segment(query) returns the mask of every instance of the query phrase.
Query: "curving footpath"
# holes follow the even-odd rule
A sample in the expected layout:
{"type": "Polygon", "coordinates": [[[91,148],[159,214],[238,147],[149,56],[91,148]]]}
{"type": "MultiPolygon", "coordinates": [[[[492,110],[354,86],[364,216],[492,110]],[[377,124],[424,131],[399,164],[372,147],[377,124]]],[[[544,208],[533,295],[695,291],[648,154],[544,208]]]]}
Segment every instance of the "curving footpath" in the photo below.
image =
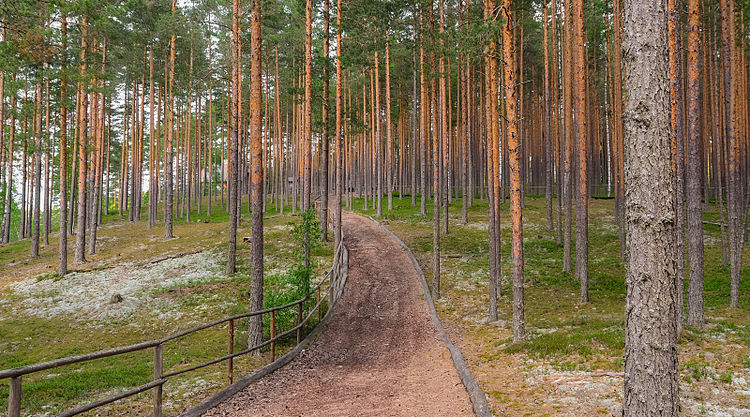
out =
{"type": "Polygon", "coordinates": [[[377,224],[360,216],[344,213],[343,222],[350,259],[347,285],[326,328],[313,343],[286,366],[260,380],[204,414],[204,416],[473,416],[472,403],[451,359],[451,355],[432,317],[420,283],[420,276],[407,253],[391,235],[377,224]]]}

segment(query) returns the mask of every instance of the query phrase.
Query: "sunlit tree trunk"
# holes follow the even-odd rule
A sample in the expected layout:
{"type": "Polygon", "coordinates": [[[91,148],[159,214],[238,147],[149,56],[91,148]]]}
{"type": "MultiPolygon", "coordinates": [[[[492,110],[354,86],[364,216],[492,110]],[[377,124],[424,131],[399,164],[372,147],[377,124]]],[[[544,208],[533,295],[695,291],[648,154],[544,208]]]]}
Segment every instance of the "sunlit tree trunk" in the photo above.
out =
{"type": "MultiPolygon", "coordinates": [[[[86,191],[87,169],[87,136],[88,95],[85,91],[83,81],[78,81],[78,91],[80,103],[79,113],[77,114],[78,120],[78,211],[76,238],[75,263],[79,264],[86,262],[85,256],[86,214],[86,199],[87,195],[86,191]]],[[[88,46],[88,17],[84,15],[81,24],[80,78],[84,79],[86,71],[86,53],[88,46]]]]}
{"type": "MultiPolygon", "coordinates": [[[[250,17],[251,25],[251,75],[252,79],[250,97],[250,128],[249,135],[252,169],[252,238],[251,250],[252,262],[251,274],[250,311],[257,311],[263,308],[264,283],[263,210],[263,168],[262,157],[263,153],[262,138],[262,109],[261,58],[262,54],[261,27],[261,0],[252,0],[250,17]]],[[[248,346],[254,346],[262,341],[262,315],[250,317],[248,336],[248,346]]],[[[235,8],[239,10],[239,5],[235,8]]]]}
{"type": "Polygon", "coordinates": [[[523,342],[525,335],[524,302],[523,245],[523,235],[522,198],[521,165],[519,143],[517,114],[516,83],[515,76],[513,30],[514,20],[510,10],[512,0],[504,0],[503,5],[505,21],[503,28],[503,49],[504,91],[507,125],[506,134],[509,152],[510,195],[512,230],[513,297],[513,342],[523,342]]]}

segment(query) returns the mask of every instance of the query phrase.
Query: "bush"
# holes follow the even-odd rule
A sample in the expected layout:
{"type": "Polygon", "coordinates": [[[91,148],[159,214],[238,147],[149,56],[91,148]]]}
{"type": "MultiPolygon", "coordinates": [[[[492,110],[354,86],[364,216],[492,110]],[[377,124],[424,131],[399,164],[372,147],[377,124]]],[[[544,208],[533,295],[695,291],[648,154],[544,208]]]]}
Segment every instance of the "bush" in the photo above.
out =
{"type": "MultiPolygon", "coordinates": [[[[291,235],[295,242],[293,254],[294,253],[295,262],[285,274],[270,276],[266,278],[267,288],[264,295],[264,309],[284,305],[300,299],[310,294],[312,290],[312,275],[317,264],[311,260],[310,254],[312,250],[320,246],[320,224],[316,217],[314,209],[310,208],[301,214],[302,222],[298,223],[292,223],[291,235]]],[[[289,329],[296,324],[297,308],[289,308],[284,310],[276,312],[276,321],[279,328],[289,329]]],[[[305,303],[308,308],[315,304],[305,303]]]]}

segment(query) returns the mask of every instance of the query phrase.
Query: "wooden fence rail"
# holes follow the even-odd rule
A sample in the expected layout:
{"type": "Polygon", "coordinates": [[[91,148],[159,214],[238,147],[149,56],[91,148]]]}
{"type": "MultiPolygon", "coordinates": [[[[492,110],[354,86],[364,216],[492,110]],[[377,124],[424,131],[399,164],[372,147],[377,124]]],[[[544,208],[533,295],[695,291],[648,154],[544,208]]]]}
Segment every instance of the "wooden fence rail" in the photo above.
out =
{"type": "Polygon", "coordinates": [[[335,250],[333,264],[319,284],[315,286],[309,294],[302,298],[284,305],[227,317],[158,339],[121,347],[8,369],[0,371],[0,379],[10,378],[8,417],[21,417],[22,376],[45,370],[148,349],[154,348],[153,373],[153,381],[139,386],[65,411],[56,417],[73,416],[149,390],[153,390],[153,416],[162,417],[163,385],[172,377],[226,361],[228,365],[227,372],[229,384],[233,383],[233,359],[270,345],[272,363],[276,360],[275,349],[277,341],[295,332],[298,345],[302,339],[302,328],[317,311],[320,322],[323,302],[328,299],[328,311],[342,293],[346,277],[345,266],[348,262],[348,254],[342,240],[335,250]],[[163,347],[165,343],[228,322],[228,354],[201,364],[163,374],[163,347]],[[261,319],[266,314],[270,315],[270,325],[271,333],[269,339],[239,352],[233,352],[235,327],[235,320],[261,315],[261,319]],[[277,334],[275,327],[275,317],[277,311],[288,309],[297,306],[296,326],[277,334]],[[316,304],[303,319],[303,303],[316,295],[316,304]],[[321,296],[321,289],[325,283],[329,285],[321,296]]]}

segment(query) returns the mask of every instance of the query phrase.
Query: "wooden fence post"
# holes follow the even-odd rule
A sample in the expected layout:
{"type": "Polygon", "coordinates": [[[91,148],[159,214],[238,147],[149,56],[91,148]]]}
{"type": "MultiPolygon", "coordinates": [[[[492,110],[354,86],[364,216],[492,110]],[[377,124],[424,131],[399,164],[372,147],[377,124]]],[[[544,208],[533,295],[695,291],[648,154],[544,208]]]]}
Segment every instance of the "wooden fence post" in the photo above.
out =
{"type": "MultiPolygon", "coordinates": [[[[154,366],[153,377],[154,381],[161,379],[163,372],[163,344],[159,344],[154,347],[154,366]]],[[[163,385],[158,385],[154,387],[154,396],[153,400],[154,404],[154,417],[162,417],[163,385]]]]}
{"type": "Polygon", "coordinates": [[[271,349],[271,362],[275,362],[275,341],[273,340],[275,337],[275,311],[271,311],[270,314],[271,314],[270,319],[270,327],[271,349]]]}
{"type": "Polygon", "coordinates": [[[20,417],[21,399],[21,395],[22,377],[20,376],[10,378],[10,388],[8,408],[9,412],[8,417],[20,417]]]}
{"type": "Polygon", "coordinates": [[[302,331],[302,327],[301,325],[302,321],[302,317],[303,311],[302,302],[301,302],[297,304],[297,326],[299,326],[297,329],[296,333],[297,339],[297,343],[298,345],[301,341],[302,331]]]}
{"type": "MultiPolygon", "coordinates": [[[[234,321],[233,319],[229,321],[229,326],[228,349],[228,354],[233,354],[234,338],[234,321]]],[[[233,382],[233,358],[228,358],[228,378],[230,386],[233,382]]]]}

